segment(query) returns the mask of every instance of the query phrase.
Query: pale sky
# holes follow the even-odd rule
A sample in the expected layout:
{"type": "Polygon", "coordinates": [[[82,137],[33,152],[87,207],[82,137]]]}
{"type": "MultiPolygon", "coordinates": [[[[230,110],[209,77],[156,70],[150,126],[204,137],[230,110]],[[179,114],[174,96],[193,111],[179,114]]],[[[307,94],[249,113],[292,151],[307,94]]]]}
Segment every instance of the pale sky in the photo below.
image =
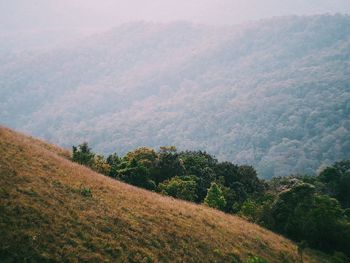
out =
{"type": "Polygon", "coordinates": [[[4,30],[25,29],[42,29],[49,28],[86,27],[107,28],[115,26],[121,23],[138,20],[166,22],[176,20],[184,20],[206,24],[236,24],[242,22],[275,16],[332,13],[350,13],[350,0],[124,0],[8,0],[0,0],[0,29],[4,30]]]}

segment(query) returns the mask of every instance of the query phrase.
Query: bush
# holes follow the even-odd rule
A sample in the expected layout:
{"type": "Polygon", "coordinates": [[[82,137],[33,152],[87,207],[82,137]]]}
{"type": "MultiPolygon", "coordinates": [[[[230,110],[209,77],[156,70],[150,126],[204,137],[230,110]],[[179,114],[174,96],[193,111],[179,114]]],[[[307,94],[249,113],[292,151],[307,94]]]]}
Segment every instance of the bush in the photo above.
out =
{"type": "Polygon", "coordinates": [[[87,187],[81,186],[80,189],[81,196],[82,195],[85,197],[92,197],[92,191],[91,189],[87,187]]]}
{"type": "Polygon", "coordinates": [[[216,183],[212,183],[210,189],[209,187],[207,195],[204,201],[204,203],[210,207],[222,210],[224,209],[226,205],[226,201],[224,197],[221,189],[216,183]]]}
{"type": "Polygon", "coordinates": [[[196,193],[197,185],[196,180],[199,179],[193,176],[183,176],[181,177],[177,176],[172,178],[171,179],[159,184],[159,187],[160,191],[170,196],[181,199],[189,201],[195,201],[197,197],[196,193]]]}

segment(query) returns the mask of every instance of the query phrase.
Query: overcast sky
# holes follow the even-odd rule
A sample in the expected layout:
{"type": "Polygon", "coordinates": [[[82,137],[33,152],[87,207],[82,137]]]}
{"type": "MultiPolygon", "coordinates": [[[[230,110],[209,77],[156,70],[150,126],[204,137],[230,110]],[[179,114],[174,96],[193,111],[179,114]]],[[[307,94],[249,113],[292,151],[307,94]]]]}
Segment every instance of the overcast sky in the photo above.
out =
{"type": "Polygon", "coordinates": [[[189,20],[197,23],[214,24],[235,24],[249,20],[254,20],[274,16],[329,13],[350,13],[350,0],[124,0],[126,1],[118,0],[0,0],[0,29],[14,30],[15,29],[35,29],[77,27],[87,27],[106,28],[115,26],[121,23],[137,20],[158,21],[189,20]]]}

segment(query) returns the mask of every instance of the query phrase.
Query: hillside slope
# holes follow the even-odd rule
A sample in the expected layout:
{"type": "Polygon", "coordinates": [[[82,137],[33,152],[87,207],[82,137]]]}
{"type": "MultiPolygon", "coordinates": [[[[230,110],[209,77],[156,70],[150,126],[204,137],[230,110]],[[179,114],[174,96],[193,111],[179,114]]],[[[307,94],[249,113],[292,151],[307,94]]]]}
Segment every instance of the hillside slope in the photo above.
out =
{"type": "MultiPolygon", "coordinates": [[[[56,147],[17,133],[5,128],[0,129],[0,258],[6,262],[68,262],[116,262],[232,262],[236,258],[246,259],[250,254],[262,256],[270,262],[298,262],[297,248],[292,242],[237,217],[228,215],[212,209],[169,198],[133,187],[95,173],[66,159],[67,152],[56,147]]],[[[328,262],[313,252],[308,250],[305,262],[328,262]]]]}
{"type": "Polygon", "coordinates": [[[142,146],[158,147],[164,145],[175,145],[180,149],[201,149],[215,155],[221,160],[253,164],[264,178],[295,173],[312,173],[322,166],[350,157],[350,95],[349,91],[350,75],[350,16],[332,15],[276,18],[239,26],[213,27],[180,22],[167,24],[133,23],[120,26],[111,31],[62,48],[12,59],[0,65],[0,118],[3,124],[67,147],[86,139],[98,152],[124,154],[129,150],[142,146]]]}

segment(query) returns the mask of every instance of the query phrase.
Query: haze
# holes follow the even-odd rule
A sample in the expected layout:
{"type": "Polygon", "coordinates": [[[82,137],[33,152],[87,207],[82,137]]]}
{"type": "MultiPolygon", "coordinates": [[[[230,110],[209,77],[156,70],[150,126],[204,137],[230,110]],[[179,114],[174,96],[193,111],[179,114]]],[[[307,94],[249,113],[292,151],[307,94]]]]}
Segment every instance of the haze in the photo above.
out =
{"type": "Polygon", "coordinates": [[[236,24],[246,21],[260,19],[274,16],[319,14],[324,13],[350,13],[350,0],[344,0],[250,0],[145,0],[130,0],[126,1],[114,0],[32,0],[0,0],[0,30],[5,32],[16,30],[24,31],[31,30],[63,29],[72,28],[110,28],[122,23],[139,20],[166,22],[176,20],[185,20],[197,23],[208,24],[236,24]]]}

